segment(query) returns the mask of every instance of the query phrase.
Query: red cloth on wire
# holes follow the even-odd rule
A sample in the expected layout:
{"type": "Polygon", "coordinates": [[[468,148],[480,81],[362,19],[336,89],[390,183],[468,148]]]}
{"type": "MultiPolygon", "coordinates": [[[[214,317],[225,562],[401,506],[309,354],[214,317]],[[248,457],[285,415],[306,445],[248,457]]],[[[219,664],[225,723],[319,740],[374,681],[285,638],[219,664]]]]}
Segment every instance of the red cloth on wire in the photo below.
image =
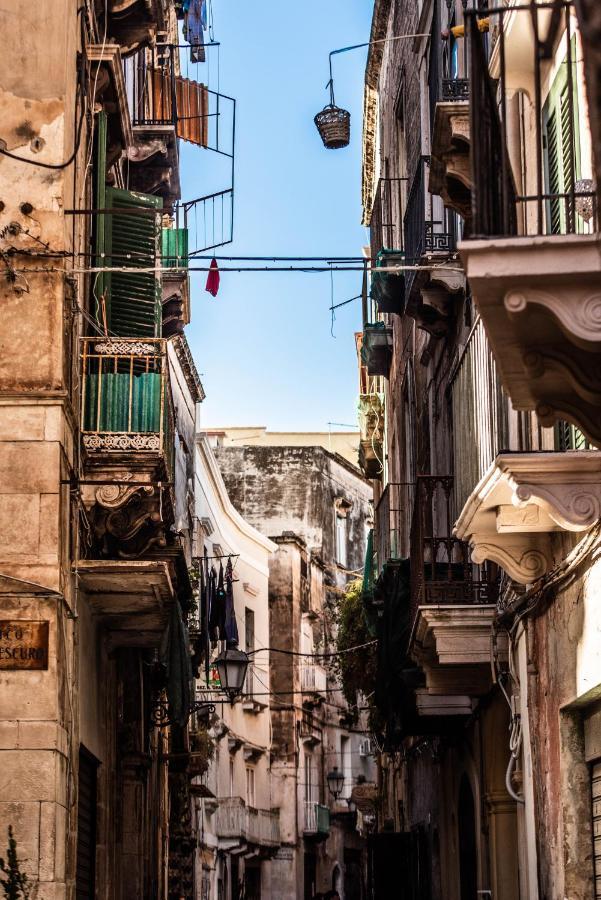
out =
{"type": "Polygon", "coordinates": [[[213,258],[210,264],[205,290],[215,297],[218,292],[220,284],[220,276],[217,262],[215,258],[213,258]]]}

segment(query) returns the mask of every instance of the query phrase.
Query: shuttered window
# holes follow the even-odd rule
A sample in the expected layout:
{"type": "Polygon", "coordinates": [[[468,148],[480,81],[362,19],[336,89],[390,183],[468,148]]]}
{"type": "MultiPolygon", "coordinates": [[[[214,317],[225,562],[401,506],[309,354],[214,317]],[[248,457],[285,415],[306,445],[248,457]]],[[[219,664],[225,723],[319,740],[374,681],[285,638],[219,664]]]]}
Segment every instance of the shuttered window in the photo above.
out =
{"type": "Polygon", "coordinates": [[[160,258],[160,211],[162,207],[162,199],[154,196],[107,187],[106,196],[107,209],[124,209],[124,214],[113,213],[106,216],[105,232],[106,260],[107,267],[122,266],[146,270],[138,272],[108,272],[105,279],[105,294],[108,325],[110,332],[121,337],[160,337],[161,299],[159,273],[146,271],[156,267],[160,258]],[[140,210],[140,212],[127,212],[127,210],[140,210]]]}
{"type": "Polygon", "coordinates": [[[79,754],[78,803],[76,880],[76,900],[92,900],[95,896],[96,821],[97,811],[97,760],[82,747],[79,754]]]}
{"type": "Polygon", "coordinates": [[[106,155],[107,126],[106,115],[103,111],[99,116],[96,137],[96,210],[123,210],[123,214],[101,211],[95,218],[95,241],[97,265],[108,269],[114,267],[138,268],[146,271],[121,273],[108,271],[100,274],[93,284],[93,313],[101,329],[120,337],[161,337],[161,294],[160,271],[147,271],[158,267],[161,256],[161,225],[160,218],[163,202],[160,197],[110,187],[106,183],[107,168],[106,155]]]}
{"type": "Polygon", "coordinates": [[[547,200],[547,231],[554,234],[567,233],[574,230],[573,211],[570,207],[569,198],[561,195],[569,194],[579,176],[580,162],[578,131],[578,106],[575,77],[571,104],[567,71],[567,63],[564,59],[553,82],[543,111],[544,131],[544,144],[547,193],[552,196],[547,200]]]}

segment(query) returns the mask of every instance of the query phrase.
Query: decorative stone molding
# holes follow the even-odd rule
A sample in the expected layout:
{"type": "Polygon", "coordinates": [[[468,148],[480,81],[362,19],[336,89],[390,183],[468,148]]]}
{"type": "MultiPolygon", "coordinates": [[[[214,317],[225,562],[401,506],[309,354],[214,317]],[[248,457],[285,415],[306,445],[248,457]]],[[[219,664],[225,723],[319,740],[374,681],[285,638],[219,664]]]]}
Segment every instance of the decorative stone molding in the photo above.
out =
{"type": "Polygon", "coordinates": [[[601,298],[601,239],[599,235],[577,235],[573,234],[463,242],[459,247],[467,274],[504,385],[516,410],[535,410],[542,425],[547,427],[562,419],[568,420],[581,429],[594,444],[601,445],[601,298]]]}
{"type": "Polygon", "coordinates": [[[455,526],[454,533],[460,539],[469,541],[474,562],[480,563],[487,559],[497,562],[516,582],[528,584],[540,579],[553,565],[553,555],[549,536],[552,532],[565,531],[580,533],[589,529],[601,519],[601,452],[592,450],[560,453],[544,452],[502,454],[498,457],[469,497],[455,526]]]}
{"type": "Polygon", "coordinates": [[[469,102],[464,100],[437,103],[434,119],[429,184],[429,191],[442,197],[445,204],[461,215],[469,227],[471,219],[471,188],[470,157],[469,102]]]}
{"type": "Polygon", "coordinates": [[[101,451],[114,450],[149,451],[156,452],[160,451],[160,435],[155,433],[87,433],[83,435],[83,443],[86,450],[91,451],[101,451]]]}

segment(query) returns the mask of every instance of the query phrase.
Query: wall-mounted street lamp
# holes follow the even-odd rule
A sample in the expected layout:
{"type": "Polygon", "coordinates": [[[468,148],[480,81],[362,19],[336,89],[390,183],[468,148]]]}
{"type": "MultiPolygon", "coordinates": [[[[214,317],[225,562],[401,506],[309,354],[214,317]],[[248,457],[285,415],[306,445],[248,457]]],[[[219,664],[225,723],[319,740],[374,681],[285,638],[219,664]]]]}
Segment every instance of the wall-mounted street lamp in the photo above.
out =
{"type": "Polygon", "coordinates": [[[326,779],[329,791],[335,801],[339,798],[343,790],[345,778],[343,773],[339,771],[335,765],[332,770],[327,774],[326,779]]]}
{"type": "Polygon", "coordinates": [[[214,662],[218,672],[221,687],[231,702],[242,692],[249,663],[249,657],[244,651],[238,650],[237,643],[228,642],[226,649],[217,656],[214,662]]]}

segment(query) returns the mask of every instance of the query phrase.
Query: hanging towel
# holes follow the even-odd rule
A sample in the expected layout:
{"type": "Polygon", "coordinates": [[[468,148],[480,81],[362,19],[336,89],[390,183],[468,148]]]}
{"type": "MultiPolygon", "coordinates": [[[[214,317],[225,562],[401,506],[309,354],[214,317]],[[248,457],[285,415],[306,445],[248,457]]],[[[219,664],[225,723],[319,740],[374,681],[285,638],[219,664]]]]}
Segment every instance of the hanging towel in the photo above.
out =
{"type": "Polygon", "coordinates": [[[214,298],[217,295],[220,284],[220,276],[217,262],[215,258],[213,258],[210,264],[210,269],[207,278],[206,287],[206,291],[210,293],[214,298]]]}
{"type": "Polygon", "coordinates": [[[235,613],[233,593],[233,570],[231,558],[228,558],[225,576],[225,638],[228,643],[234,643],[237,645],[239,641],[239,637],[235,613]]]}

